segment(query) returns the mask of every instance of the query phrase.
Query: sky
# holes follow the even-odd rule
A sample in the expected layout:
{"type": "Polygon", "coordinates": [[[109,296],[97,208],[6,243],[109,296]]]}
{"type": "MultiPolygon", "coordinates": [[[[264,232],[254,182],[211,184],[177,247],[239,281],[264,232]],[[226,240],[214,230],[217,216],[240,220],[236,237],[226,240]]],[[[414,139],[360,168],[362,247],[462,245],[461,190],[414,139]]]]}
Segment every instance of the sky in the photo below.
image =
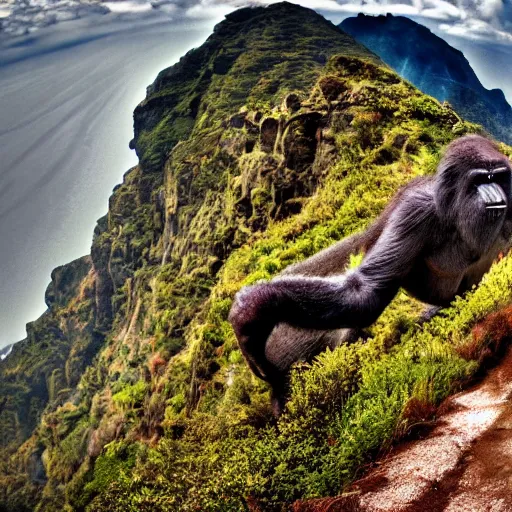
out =
{"type": "MultiPolygon", "coordinates": [[[[384,14],[388,12],[432,21],[442,33],[478,40],[512,43],[512,0],[293,0],[293,2],[322,12],[331,19],[337,16],[344,17],[362,12],[369,14],[384,14]]],[[[28,18],[34,27],[45,17],[53,23],[57,20],[97,12],[111,11],[121,15],[131,14],[141,17],[157,13],[162,16],[171,16],[177,23],[191,20],[213,22],[221,20],[224,15],[233,10],[248,5],[268,5],[275,0],[119,0],[115,1],[103,0],[64,0],[60,3],[49,0],[2,0],[3,5],[0,11],[0,18],[5,17],[12,13],[12,20],[23,18],[25,24],[28,18]],[[77,9],[76,5],[84,5],[81,11],[77,9]],[[62,11],[67,7],[67,12],[62,11]]]]}
{"type": "MultiPolygon", "coordinates": [[[[146,0],[102,3],[115,13],[85,16],[78,20],[62,22],[39,30],[25,21],[28,34],[23,37],[0,37],[0,348],[25,337],[25,324],[45,312],[44,294],[52,269],[88,253],[96,220],[106,213],[109,195],[124,173],[137,162],[135,154],[127,148],[132,135],[132,112],[159,71],[177,61],[186,51],[201,44],[227,13],[242,6],[275,3],[264,0],[159,0],[160,9],[154,10],[146,0]]],[[[436,0],[346,2],[339,0],[299,0],[294,2],[315,9],[335,23],[358,13],[406,15],[427,26],[465,54],[486,88],[502,88],[512,104],[512,9],[510,1],[436,0]]],[[[19,0],[10,0],[0,10],[4,20],[16,21],[10,9],[19,0]]]]}
{"type": "Polygon", "coordinates": [[[158,23],[152,20],[98,27],[74,26],[70,37],[66,32],[41,32],[36,41],[21,47],[0,49],[0,348],[25,337],[25,324],[37,318],[45,311],[44,294],[52,269],[89,253],[94,227],[98,218],[106,213],[110,194],[125,172],[137,162],[136,154],[127,147],[133,135],[132,118],[134,108],[145,97],[145,89],[159,71],[175,62],[191,47],[201,44],[212,28],[191,24],[158,23]]]}
{"type": "MultiPolygon", "coordinates": [[[[369,14],[384,14],[388,12],[395,14],[433,20],[442,32],[452,35],[481,40],[489,40],[512,43],[512,3],[508,0],[405,0],[401,1],[387,0],[363,0],[359,1],[331,0],[298,0],[293,2],[322,12],[331,18],[337,13],[344,16],[361,12],[369,14]]],[[[267,5],[275,2],[267,0],[254,0],[250,2],[239,0],[162,0],[167,6],[171,6],[170,10],[176,18],[212,19],[218,18],[232,10],[249,4],[256,5],[267,5]]]]}

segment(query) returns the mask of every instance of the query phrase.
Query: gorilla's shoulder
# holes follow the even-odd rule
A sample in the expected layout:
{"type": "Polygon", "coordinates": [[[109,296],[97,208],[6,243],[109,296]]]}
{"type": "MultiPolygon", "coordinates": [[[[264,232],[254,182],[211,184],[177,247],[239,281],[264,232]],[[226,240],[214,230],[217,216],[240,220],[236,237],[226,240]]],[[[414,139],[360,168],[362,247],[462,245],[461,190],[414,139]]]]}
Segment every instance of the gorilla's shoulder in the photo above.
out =
{"type": "Polygon", "coordinates": [[[433,181],[426,177],[421,177],[412,181],[403,189],[399,199],[396,204],[392,216],[399,224],[408,228],[415,227],[421,224],[429,224],[433,227],[439,224],[440,220],[436,210],[436,206],[434,198],[434,190],[433,181]]]}

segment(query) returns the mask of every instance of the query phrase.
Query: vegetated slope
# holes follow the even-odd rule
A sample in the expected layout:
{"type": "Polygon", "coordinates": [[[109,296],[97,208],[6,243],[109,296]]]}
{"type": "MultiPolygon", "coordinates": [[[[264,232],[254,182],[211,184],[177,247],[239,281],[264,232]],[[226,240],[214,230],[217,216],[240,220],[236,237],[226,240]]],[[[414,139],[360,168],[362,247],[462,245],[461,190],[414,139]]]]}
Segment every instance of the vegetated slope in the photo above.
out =
{"type": "Polygon", "coordinates": [[[387,453],[359,480],[354,482],[342,496],[299,501],[294,503],[292,512],[426,512],[442,511],[449,512],[469,511],[480,512],[489,510],[507,512],[512,509],[512,497],[509,490],[510,472],[510,455],[512,407],[512,348],[509,343],[512,338],[512,308],[508,306],[489,316],[473,328],[473,336],[477,339],[483,335],[490,340],[496,349],[499,345],[500,363],[473,386],[447,398],[438,409],[435,420],[421,426],[421,436],[415,436],[396,445],[387,453]]]}
{"type": "Polygon", "coordinates": [[[378,55],[404,78],[426,93],[442,101],[448,101],[458,113],[470,121],[481,124],[493,136],[508,143],[512,143],[512,108],[507,102],[502,91],[498,89],[487,90],[482,85],[464,55],[428,29],[408,18],[389,14],[385,16],[369,16],[360,13],[359,16],[345,19],[339,26],[378,55]]]}
{"type": "MultiPolygon", "coordinates": [[[[472,323],[511,298],[512,260],[506,257],[475,293],[420,329],[416,322],[423,306],[401,293],[362,341],[322,355],[309,371],[296,369],[289,411],[278,423],[272,420],[267,386],[251,374],[241,356],[227,318],[233,295],[241,286],[274,275],[290,263],[306,257],[349,234],[365,227],[401,185],[418,175],[434,171],[443,144],[478,127],[462,121],[453,110],[414,89],[353,40],[312,11],[286,3],[234,12],[217,29],[204,46],[188,54],[177,66],[161,73],[135,113],[135,140],[141,164],[129,171],[110,199],[108,215],[98,222],[91,252],[93,270],[75,281],[84,283],[53,303],[46,317],[67,326],[65,311],[89,303],[91,331],[105,341],[73,390],[59,389],[57,401],[42,397],[47,406],[32,435],[23,431],[4,451],[0,473],[0,508],[11,511],[89,510],[94,511],[281,510],[296,499],[337,494],[380,449],[408,430],[408,424],[418,421],[416,403],[429,410],[476,371],[482,346],[466,338],[472,323]]],[[[18,352],[38,352],[47,363],[61,369],[35,341],[21,343],[18,352]]],[[[40,336],[55,344],[61,338],[58,331],[41,324],[40,336]]],[[[10,359],[11,375],[23,375],[10,359]]]]}
{"type": "Polygon", "coordinates": [[[94,274],[90,257],[86,256],[52,271],[52,281],[46,290],[45,299],[48,309],[39,319],[27,325],[27,338],[13,345],[10,353],[0,364],[0,464],[0,473],[3,477],[0,493],[0,510],[7,492],[13,495],[12,510],[23,510],[24,505],[19,504],[15,496],[17,488],[29,485],[25,493],[29,504],[35,504],[37,489],[46,478],[41,458],[44,445],[32,438],[28,443],[29,449],[24,470],[20,472],[13,458],[14,466],[8,468],[8,459],[24,441],[30,437],[40,421],[43,410],[56,408],[75,396],[78,383],[103,341],[102,335],[95,331],[94,274]]]}

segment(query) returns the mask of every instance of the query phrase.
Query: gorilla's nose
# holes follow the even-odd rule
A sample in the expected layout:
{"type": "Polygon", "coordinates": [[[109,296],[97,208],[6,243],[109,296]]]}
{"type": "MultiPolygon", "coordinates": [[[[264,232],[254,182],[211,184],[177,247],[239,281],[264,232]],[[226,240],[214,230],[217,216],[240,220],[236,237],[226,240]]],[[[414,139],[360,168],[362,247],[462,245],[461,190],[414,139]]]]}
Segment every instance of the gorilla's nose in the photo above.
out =
{"type": "Polygon", "coordinates": [[[507,201],[506,196],[504,191],[500,185],[494,182],[479,185],[477,189],[479,195],[484,202],[486,209],[507,209],[507,201]]]}

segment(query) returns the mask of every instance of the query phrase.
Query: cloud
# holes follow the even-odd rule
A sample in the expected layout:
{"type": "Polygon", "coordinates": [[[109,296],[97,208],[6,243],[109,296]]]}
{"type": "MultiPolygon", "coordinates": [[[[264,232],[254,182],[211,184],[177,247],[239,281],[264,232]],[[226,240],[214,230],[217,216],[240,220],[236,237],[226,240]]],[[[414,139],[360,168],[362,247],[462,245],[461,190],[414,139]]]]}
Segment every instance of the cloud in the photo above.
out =
{"type": "MultiPolygon", "coordinates": [[[[410,17],[436,31],[469,39],[504,43],[512,45],[512,0],[288,0],[292,2],[315,10],[337,23],[345,17],[361,12],[373,15],[390,13],[410,17]]],[[[7,6],[0,6],[0,31],[13,35],[20,35],[55,22],[78,17],[77,6],[81,6],[80,17],[85,16],[88,12],[93,13],[100,9],[122,15],[128,13],[145,16],[157,11],[161,15],[165,13],[175,19],[190,20],[194,25],[218,23],[230,12],[242,7],[271,4],[282,0],[63,0],[59,3],[52,0],[7,0],[7,6]],[[13,4],[17,10],[11,12],[13,4]]],[[[6,1],[0,0],[0,4],[6,1]]]]}
{"type": "MultiPolygon", "coordinates": [[[[449,34],[471,39],[494,41],[512,44],[512,4],[507,0],[291,0],[295,3],[320,11],[325,15],[354,14],[361,12],[373,15],[389,13],[413,17],[419,21],[423,20],[431,20],[438,26],[440,30],[449,34]]],[[[268,5],[279,0],[169,0],[181,13],[183,17],[197,20],[202,19],[221,20],[224,15],[238,8],[250,5],[268,5]]]]}
{"type": "Polygon", "coordinates": [[[151,4],[134,2],[135,1],[115,1],[111,2],[104,2],[103,5],[107,7],[111,12],[116,13],[139,13],[151,11],[152,7],[151,4]]]}
{"type": "Polygon", "coordinates": [[[187,18],[198,19],[211,19],[215,20],[223,18],[227,14],[235,9],[236,7],[224,3],[210,2],[201,2],[185,10],[185,15],[187,18]]]}
{"type": "Polygon", "coordinates": [[[512,44],[512,34],[505,30],[498,29],[490,23],[482,20],[472,19],[467,19],[463,21],[451,24],[443,23],[438,26],[441,31],[451,35],[483,41],[493,41],[506,44],[512,44]]]}
{"type": "Polygon", "coordinates": [[[349,2],[351,3],[345,3],[341,5],[343,11],[349,13],[355,13],[364,12],[365,14],[378,15],[385,14],[389,12],[399,15],[418,15],[418,10],[413,5],[402,3],[367,2],[368,3],[349,2]]]}
{"type": "Polygon", "coordinates": [[[445,0],[427,0],[422,2],[421,9],[419,9],[419,15],[436,20],[457,20],[465,17],[464,11],[457,6],[445,0]]]}

